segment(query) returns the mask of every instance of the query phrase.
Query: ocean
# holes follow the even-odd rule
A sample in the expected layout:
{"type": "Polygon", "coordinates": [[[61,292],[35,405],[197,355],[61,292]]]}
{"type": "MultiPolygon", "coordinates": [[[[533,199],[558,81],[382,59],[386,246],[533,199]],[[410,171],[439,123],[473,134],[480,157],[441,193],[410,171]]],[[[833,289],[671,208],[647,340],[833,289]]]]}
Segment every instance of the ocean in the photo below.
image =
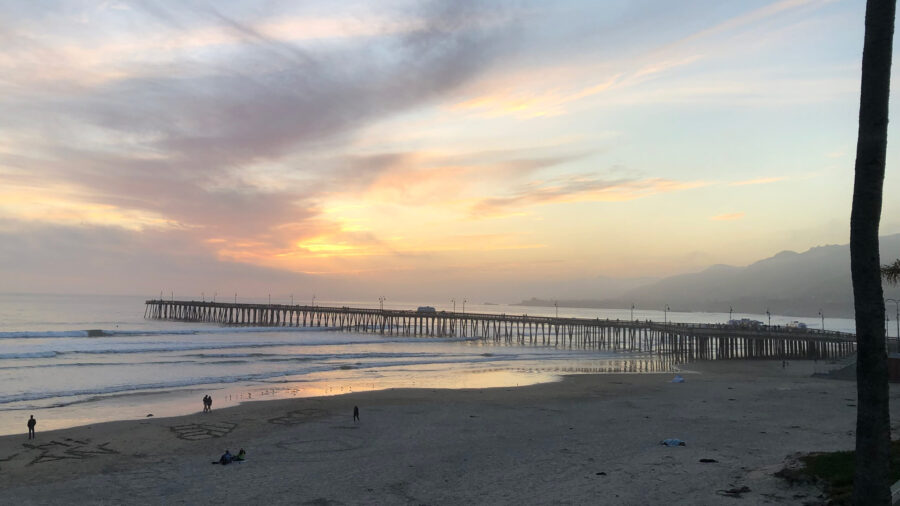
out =
{"type": "MultiPolygon", "coordinates": [[[[29,414],[39,420],[38,430],[48,430],[107,421],[188,414],[202,409],[201,397],[211,394],[214,409],[249,401],[327,395],[393,388],[480,388],[520,386],[556,380],[564,374],[627,372],[672,372],[672,365],[650,354],[488,343],[477,339],[409,338],[308,328],[260,327],[226,327],[210,324],[144,320],[144,301],[157,296],[131,296],[0,294],[0,434],[24,433],[29,414]]],[[[680,322],[721,323],[728,319],[728,313],[668,313],[637,309],[634,318],[680,322]]],[[[555,316],[557,309],[500,305],[467,305],[466,312],[544,315],[555,316]]],[[[630,310],[559,308],[559,316],[630,319],[630,310]]],[[[853,332],[854,320],[825,319],[826,329],[853,332]]],[[[316,301],[329,306],[378,307],[378,302],[346,301],[316,301]]],[[[423,303],[387,303],[385,309],[413,309],[423,303]]],[[[799,318],[772,315],[772,324],[784,324],[799,318]]],[[[798,319],[815,328],[822,324],[818,318],[798,319]]],[[[735,318],[748,317],[764,321],[767,315],[733,314],[735,318]]],[[[439,310],[452,310],[450,303],[432,304],[439,310]]],[[[238,299],[239,302],[266,302],[258,299],[238,299]]]]}

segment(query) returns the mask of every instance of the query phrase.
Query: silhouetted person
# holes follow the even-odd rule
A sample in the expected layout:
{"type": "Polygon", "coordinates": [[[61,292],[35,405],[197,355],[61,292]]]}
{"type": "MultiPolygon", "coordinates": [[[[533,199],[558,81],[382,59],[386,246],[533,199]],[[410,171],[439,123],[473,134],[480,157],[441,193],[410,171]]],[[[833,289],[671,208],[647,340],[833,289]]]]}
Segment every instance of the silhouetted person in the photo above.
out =
{"type": "Polygon", "coordinates": [[[28,439],[34,439],[35,437],[35,431],[36,421],[33,416],[31,414],[30,418],[27,423],[28,431],[28,439]]]}
{"type": "Polygon", "coordinates": [[[208,411],[208,407],[207,403],[208,399],[208,395],[204,395],[202,400],[203,406],[203,412],[207,412],[208,411]]]}
{"type": "Polygon", "coordinates": [[[353,413],[353,418],[354,422],[355,422],[359,421],[360,417],[359,416],[359,410],[358,406],[354,406],[353,413]]]}
{"type": "Polygon", "coordinates": [[[220,457],[219,464],[224,465],[230,464],[233,460],[233,455],[226,449],[225,453],[220,457]]]}
{"type": "Polygon", "coordinates": [[[207,398],[207,411],[211,411],[212,401],[212,397],[208,395],[207,398]]]}

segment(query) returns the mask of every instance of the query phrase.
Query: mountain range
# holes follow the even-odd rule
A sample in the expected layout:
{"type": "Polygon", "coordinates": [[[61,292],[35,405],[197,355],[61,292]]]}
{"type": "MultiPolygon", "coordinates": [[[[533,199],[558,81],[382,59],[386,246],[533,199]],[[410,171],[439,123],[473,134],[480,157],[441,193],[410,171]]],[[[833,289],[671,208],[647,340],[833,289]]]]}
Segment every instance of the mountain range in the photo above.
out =
{"type": "MultiPolygon", "coordinates": [[[[775,314],[799,316],[815,316],[820,311],[828,317],[852,317],[854,312],[850,268],[849,244],[818,246],[801,253],[785,251],[743,267],[714,265],[699,272],[679,275],[644,283],[615,294],[596,293],[596,297],[557,301],[560,306],[579,307],[628,308],[633,304],[644,308],[669,306],[674,311],[694,311],[727,312],[731,306],[736,312],[763,313],[768,309],[775,314]]],[[[880,237],[880,254],[883,265],[891,262],[900,257],[900,234],[880,237]]],[[[526,305],[553,306],[554,300],[534,298],[520,303],[526,305]]],[[[885,298],[900,298],[900,287],[885,285],[885,298]]],[[[623,281],[621,286],[627,286],[629,282],[623,281]]],[[[894,311],[888,311],[893,320],[894,311]]]]}

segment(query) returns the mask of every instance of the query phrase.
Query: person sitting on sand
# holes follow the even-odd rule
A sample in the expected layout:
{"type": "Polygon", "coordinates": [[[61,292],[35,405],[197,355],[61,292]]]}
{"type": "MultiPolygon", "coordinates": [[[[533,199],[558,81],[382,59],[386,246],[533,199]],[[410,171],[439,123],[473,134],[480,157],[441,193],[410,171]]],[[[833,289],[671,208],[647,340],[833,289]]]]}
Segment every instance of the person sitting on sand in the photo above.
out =
{"type": "Polygon", "coordinates": [[[232,454],[231,455],[228,449],[226,449],[224,454],[220,457],[219,464],[224,465],[230,464],[233,460],[234,458],[232,454]]]}
{"type": "Polygon", "coordinates": [[[233,460],[236,461],[244,461],[246,457],[246,453],[244,449],[242,448],[241,447],[238,453],[234,458],[233,460]]]}

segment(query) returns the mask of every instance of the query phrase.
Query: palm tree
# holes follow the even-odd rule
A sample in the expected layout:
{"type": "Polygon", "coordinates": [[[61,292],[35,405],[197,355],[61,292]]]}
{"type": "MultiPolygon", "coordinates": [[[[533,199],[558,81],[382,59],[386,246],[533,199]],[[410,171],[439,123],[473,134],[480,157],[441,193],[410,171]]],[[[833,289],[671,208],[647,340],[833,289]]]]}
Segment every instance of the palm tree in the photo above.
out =
{"type": "Polygon", "coordinates": [[[865,35],[862,66],[859,124],[850,230],[851,267],[858,346],[857,371],[858,402],[855,469],[853,500],[855,505],[889,505],[891,501],[889,472],[890,426],[887,363],[885,347],[884,313],[878,233],[881,214],[886,151],[892,46],[896,0],[866,0],[865,35]]]}
{"type": "Polygon", "coordinates": [[[900,258],[891,264],[882,265],[881,270],[881,274],[883,278],[887,282],[892,285],[897,285],[900,281],[900,258]]]}

